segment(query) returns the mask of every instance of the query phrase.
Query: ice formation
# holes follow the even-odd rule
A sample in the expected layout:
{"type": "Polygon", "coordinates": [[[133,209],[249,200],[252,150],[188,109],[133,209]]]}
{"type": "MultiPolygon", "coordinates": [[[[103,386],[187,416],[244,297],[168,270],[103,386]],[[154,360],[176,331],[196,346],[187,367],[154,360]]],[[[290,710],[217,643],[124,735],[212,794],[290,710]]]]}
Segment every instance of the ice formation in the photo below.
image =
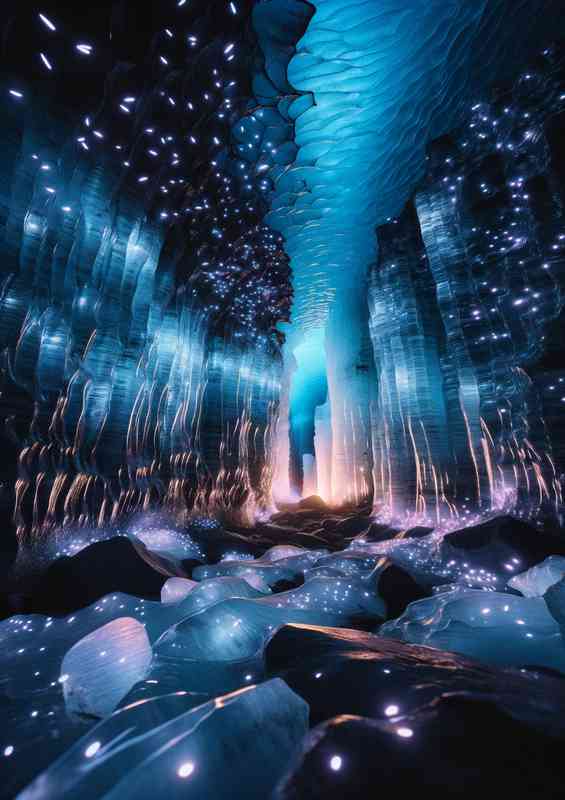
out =
{"type": "Polygon", "coordinates": [[[96,630],[77,642],[65,655],[62,662],[59,680],[62,684],[66,707],[69,712],[95,716],[105,716],[113,711],[135,683],[144,678],[149,668],[152,656],[151,647],[144,625],[133,618],[121,617],[96,630]]]}
{"type": "Polygon", "coordinates": [[[85,9],[53,1],[47,8],[15,3],[1,22],[4,62],[0,84],[0,441],[0,510],[6,534],[0,550],[0,796],[28,800],[166,797],[316,799],[429,790],[471,798],[499,783],[517,797],[561,792],[565,697],[564,387],[565,205],[565,27],[560,0],[172,0],[143,9],[133,0],[107,0],[85,9]]]}
{"type": "Polygon", "coordinates": [[[522,598],[501,593],[458,588],[436,594],[431,598],[412,603],[402,617],[381,627],[380,634],[419,644],[423,644],[463,654],[491,663],[515,666],[544,666],[565,671],[565,649],[558,624],[550,613],[543,598],[522,598]],[[476,628],[480,628],[480,635],[476,635],[476,628]]]}
{"type": "Polygon", "coordinates": [[[565,576],[565,559],[561,556],[550,556],[542,562],[523,573],[516,575],[508,581],[508,586],[518,591],[526,597],[542,597],[551,586],[560,582],[565,576]]]}

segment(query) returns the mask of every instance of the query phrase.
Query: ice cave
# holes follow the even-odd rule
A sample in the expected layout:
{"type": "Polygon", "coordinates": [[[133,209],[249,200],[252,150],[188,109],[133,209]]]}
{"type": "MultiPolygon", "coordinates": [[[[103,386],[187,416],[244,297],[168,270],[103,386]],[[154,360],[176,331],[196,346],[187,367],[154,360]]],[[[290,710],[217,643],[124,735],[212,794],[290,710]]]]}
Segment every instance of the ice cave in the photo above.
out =
{"type": "Polygon", "coordinates": [[[565,7],[562,0],[103,0],[85,5],[67,0],[5,0],[1,13],[0,135],[0,797],[22,800],[346,800],[382,797],[476,798],[504,791],[514,798],[562,798],[565,781],[565,99],[565,7]]]}

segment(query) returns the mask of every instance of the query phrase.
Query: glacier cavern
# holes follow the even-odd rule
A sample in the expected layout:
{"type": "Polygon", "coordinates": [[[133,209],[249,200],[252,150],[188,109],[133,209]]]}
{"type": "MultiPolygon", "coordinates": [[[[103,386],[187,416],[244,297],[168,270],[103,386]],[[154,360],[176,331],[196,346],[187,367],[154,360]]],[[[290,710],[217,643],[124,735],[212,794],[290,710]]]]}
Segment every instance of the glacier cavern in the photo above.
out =
{"type": "Polygon", "coordinates": [[[516,799],[563,796],[565,731],[565,10],[563,0],[105,0],[85,6],[65,0],[5,0],[1,14],[0,144],[0,798],[24,800],[353,800],[389,795],[469,799],[504,791],[516,799]]]}

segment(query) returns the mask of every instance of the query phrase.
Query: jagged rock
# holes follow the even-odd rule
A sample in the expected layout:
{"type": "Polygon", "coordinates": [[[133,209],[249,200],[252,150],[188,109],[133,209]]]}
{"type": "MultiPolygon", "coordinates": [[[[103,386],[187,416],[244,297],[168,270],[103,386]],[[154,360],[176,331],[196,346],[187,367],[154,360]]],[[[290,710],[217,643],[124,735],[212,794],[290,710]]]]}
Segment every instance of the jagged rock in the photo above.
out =
{"type": "Polygon", "coordinates": [[[312,495],[302,499],[298,502],[297,507],[301,509],[325,512],[329,512],[330,510],[324,500],[320,497],[316,495],[312,495]]]}
{"type": "Polygon", "coordinates": [[[483,567],[487,567],[495,560],[501,563],[517,557],[520,569],[528,568],[540,562],[549,555],[565,555],[565,541],[562,535],[540,530],[533,525],[508,515],[501,515],[474,526],[467,527],[447,534],[444,539],[444,543],[453,547],[455,551],[459,550],[467,557],[480,560],[483,567]]]}
{"type": "Polygon", "coordinates": [[[402,532],[402,538],[421,538],[426,536],[433,532],[433,528],[425,526],[415,526],[410,528],[409,528],[402,532]]]}
{"type": "Polygon", "coordinates": [[[364,545],[363,549],[388,556],[392,562],[406,571],[424,588],[457,582],[467,586],[502,590],[511,575],[540,562],[551,553],[565,553],[565,543],[557,536],[537,530],[534,526],[509,516],[499,516],[475,526],[461,529],[443,536],[433,533],[423,537],[407,539],[400,537],[391,541],[364,545]]]}
{"type": "Polygon", "coordinates": [[[94,543],[73,556],[60,558],[49,566],[34,588],[29,601],[34,611],[49,614],[58,614],[67,613],[83,607],[112,592],[121,592],[146,598],[159,599],[161,588],[166,579],[149,565],[139,556],[131,542],[126,537],[116,537],[111,539],[94,543]]]}
{"type": "Polygon", "coordinates": [[[387,619],[394,619],[402,614],[409,604],[428,596],[428,592],[424,589],[403,569],[391,563],[387,563],[377,574],[377,591],[384,601],[387,609],[387,619]]]}
{"type": "Polygon", "coordinates": [[[338,522],[336,526],[331,530],[345,538],[357,536],[368,530],[371,524],[371,518],[367,516],[350,516],[338,522]]]}
{"type": "Polygon", "coordinates": [[[531,671],[497,667],[481,663],[465,656],[428,647],[410,644],[359,631],[306,625],[289,624],[276,631],[265,649],[266,674],[280,676],[308,702],[313,724],[341,714],[353,714],[380,719],[399,714],[409,714],[427,704],[434,704],[440,696],[461,695],[488,701],[515,719],[557,736],[565,736],[565,681],[558,677],[551,677],[531,671]]]}
{"type": "Polygon", "coordinates": [[[395,537],[401,531],[388,525],[373,522],[368,528],[367,530],[357,535],[352,542],[352,547],[363,547],[364,543],[386,541],[395,537]]]}
{"type": "Polygon", "coordinates": [[[561,741],[515,720],[490,703],[460,695],[441,697],[413,713],[396,717],[388,722],[346,715],[332,719],[313,729],[305,740],[301,755],[273,793],[273,800],[361,800],[375,797],[375,786],[382,795],[458,797],[474,800],[480,793],[491,797],[494,786],[503,786],[513,797],[556,796],[560,794],[565,774],[561,752],[561,741]]]}

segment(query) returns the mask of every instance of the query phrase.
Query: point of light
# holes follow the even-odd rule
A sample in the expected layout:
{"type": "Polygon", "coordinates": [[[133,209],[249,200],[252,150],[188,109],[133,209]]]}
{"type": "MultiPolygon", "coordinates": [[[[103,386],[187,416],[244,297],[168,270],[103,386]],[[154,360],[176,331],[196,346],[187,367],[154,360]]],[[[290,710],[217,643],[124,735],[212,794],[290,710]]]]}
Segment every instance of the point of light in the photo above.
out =
{"type": "Polygon", "coordinates": [[[338,755],[334,755],[330,760],[330,768],[334,771],[338,771],[341,769],[342,763],[342,758],[338,755]]]}
{"type": "Polygon", "coordinates": [[[101,746],[101,741],[95,741],[88,746],[85,751],[85,757],[90,758],[94,756],[99,750],[101,746]]]}
{"type": "Polygon", "coordinates": [[[56,28],[52,21],[43,14],[39,12],[39,17],[40,19],[48,29],[52,31],[56,31],[56,28]]]}
{"type": "Polygon", "coordinates": [[[193,762],[188,761],[182,764],[178,769],[177,773],[179,777],[184,778],[188,777],[194,772],[195,766],[193,762]]]}
{"type": "Polygon", "coordinates": [[[46,67],[50,72],[53,68],[51,64],[47,58],[44,54],[45,53],[40,53],[40,57],[43,63],[46,67]]]}

